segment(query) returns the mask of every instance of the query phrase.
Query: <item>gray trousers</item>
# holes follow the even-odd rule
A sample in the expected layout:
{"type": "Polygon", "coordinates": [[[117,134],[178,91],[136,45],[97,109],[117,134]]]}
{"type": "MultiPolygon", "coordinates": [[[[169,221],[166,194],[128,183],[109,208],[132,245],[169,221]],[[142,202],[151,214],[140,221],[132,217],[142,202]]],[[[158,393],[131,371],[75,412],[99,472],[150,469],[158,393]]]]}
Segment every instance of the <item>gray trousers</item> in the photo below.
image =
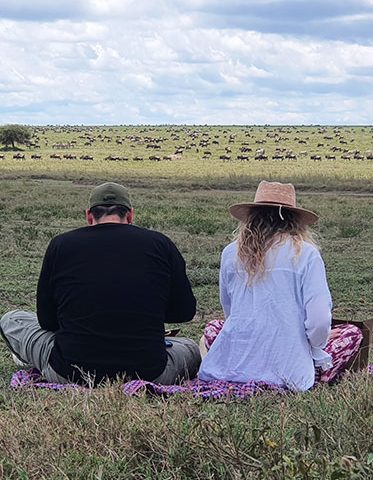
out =
{"type": "MultiPolygon", "coordinates": [[[[35,313],[26,311],[15,310],[7,313],[0,319],[0,327],[1,333],[12,353],[24,363],[39,370],[48,382],[59,383],[68,383],[68,380],[57,373],[53,369],[49,364],[49,357],[54,344],[54,333],[42,329],[39,324],[35,313]]],[[[172,384],[182,379],[190,379],[196,376],[201,360],[199,349],[197,344],[191,339],[179,337],[170,337],[166,338],[173,344],[166,349],[168,357],[166,367],[160,376],[153,380],[156,383],[167,385],[172,384]]]]}

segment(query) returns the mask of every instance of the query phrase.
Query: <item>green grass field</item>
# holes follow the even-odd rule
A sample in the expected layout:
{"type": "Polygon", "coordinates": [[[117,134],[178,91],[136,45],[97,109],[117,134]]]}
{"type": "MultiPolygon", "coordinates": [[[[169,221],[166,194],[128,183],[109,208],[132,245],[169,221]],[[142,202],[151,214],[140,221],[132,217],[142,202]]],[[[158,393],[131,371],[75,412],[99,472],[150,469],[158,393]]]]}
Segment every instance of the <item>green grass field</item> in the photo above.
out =
{"type": "MultiPolygon", "coordinates": [[[[231,239],[236,224],[226,210],[231,203],[252,200],[259,179],[292,181],[297,188],[299,205],[321,214],[317,230],[335,306],[347,310],[352,319],[372,318],[373,311],[372,265],[373,251],[373,161],[366,158],[373,145],[371,127],[338,128],[310,127],[144,127],[67,127],[36,129],[34,140],[40,147],[21,147],[26,159],[13,159],[13,152],[3,150],[4,158],[0,160],[0,197],[1,281],[0,298],[1,314],[13,308],[35,309],[35,290],[44,252],[50,239],[60,232],[81,226],[84,221],[83,213],[92,186],[107,180],[122,182],[130,188],[138,225],[159,230],[171,237],[185,256],[189,274],[198,302],[197,317],[181,331],[197,341],[207,320],[222,315],[218,298],[218,275],[220,251],[231,239]],[[272,160],[276,147],[295,153],[296,159],[272,160]],[[77,159],[50,159],[52,153],[76,155],[77,159]],[[255,160],[255,151],[263,147],[269,160],[255,160]],[[247,160],[237,160],[242,148],[251,148],[247,160]],[[94,160],[79,160],[81,155],[92,155],[94,160]],[[52,145],[69,143],[71,147],[62,149],[52,145]],[[343,149],[349,151],[350,159],[342,159],[343,149]],[[104,160],[111,155],[129,160],[104,160]],[[321,155],[321,161],[310,160],[312,155],[321,155]],[[160,161],[148,160],[152,155],[161,157],[160,161]],[[231,156],[228,160],[219,159],[224,153],[231,156]],[[31,159],[32,154],[39,154],[41,159],[31,159]],[[181,145],[183,153],[173,155],[181,145]],[[161,144],[160,150],[147,146],[161,144]],[[172,160],[162,159],[172,154],[172,160]]],[[[93,391],[56,393],[40,391],[11,392],[8,386],[11,375],[15,370],[4,344],[0,341],[0,478],[21,479],[373,479],[372,414],[373,410],[372,379],[365,374],[349,374],[341,384],[287,397],[266,394],[247,401],[219,401],[205,402],[187,397],[161,398],[126,398],[117,384],[93,391]]]]}

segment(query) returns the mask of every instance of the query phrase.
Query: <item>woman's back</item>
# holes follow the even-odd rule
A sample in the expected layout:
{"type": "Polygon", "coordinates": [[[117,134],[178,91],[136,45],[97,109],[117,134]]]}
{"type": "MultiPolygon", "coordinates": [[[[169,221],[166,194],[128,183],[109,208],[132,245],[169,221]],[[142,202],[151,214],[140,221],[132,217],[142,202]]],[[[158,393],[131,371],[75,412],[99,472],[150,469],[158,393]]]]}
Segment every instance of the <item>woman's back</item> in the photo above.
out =
{"type": "Polygon", "coordinates": [[[318,336],[324,338],[330,319],[331,300],[325,273],[324,263],[317,249],[307,242],[302,242],[300,252],[296,252],[292,241],[290,237],[285,241],[269,249],[265,257],[265,271],[262,278],[251,280],[237,255],[237,242],[230,243],[222,253],[220,276],[220,297],[226,320],[224,326],[201,365],[199,378],[203,380],[219,379],[242,382],[254,380],[284,385],[297,390],[306,390],[314,384],[314,369],[313,356],[322,353],[313,350],[311,345],[318,345],[318,336]]]}

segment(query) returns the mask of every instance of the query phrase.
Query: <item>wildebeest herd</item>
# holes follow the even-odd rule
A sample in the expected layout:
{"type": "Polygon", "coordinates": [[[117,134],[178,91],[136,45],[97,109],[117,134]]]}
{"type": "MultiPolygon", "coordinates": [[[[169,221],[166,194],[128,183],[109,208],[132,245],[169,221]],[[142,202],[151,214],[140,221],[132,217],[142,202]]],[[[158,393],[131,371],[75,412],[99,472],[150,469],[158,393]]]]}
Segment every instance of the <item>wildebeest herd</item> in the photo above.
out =
{"type": "Polygon", "coordinates": [[[123,161],[172,161],[184,158],[192,158],[204,160],[214,159],[225,162],[272,161],[296,161],[300,159],[308,159],[312,161],[357,160],[361,161],[373,160],[373,127],[343,127],[305,126],[301,127],[289,126],[284,127],[264,126],[131,126],[107,127],[61,126],[48,126],[44,127],[33,127],[32,139],[16,153],[10,152],[0,154],[0,161],[9,158],[16,160],[37,160],[46,159],[64,161],[88,160],[123,161]]]}

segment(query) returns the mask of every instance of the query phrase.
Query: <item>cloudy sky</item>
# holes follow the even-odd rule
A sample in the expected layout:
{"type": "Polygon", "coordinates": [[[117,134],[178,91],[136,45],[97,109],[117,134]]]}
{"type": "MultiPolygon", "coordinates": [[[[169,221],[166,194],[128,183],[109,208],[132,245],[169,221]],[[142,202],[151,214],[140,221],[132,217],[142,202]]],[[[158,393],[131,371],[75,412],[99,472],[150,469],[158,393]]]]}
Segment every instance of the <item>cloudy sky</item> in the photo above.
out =
{"type": "Polygon", "coordinates": [[[0,123],[53,124],[337,124],[373,124],[373,0],[0,0],[0,123]]]}

